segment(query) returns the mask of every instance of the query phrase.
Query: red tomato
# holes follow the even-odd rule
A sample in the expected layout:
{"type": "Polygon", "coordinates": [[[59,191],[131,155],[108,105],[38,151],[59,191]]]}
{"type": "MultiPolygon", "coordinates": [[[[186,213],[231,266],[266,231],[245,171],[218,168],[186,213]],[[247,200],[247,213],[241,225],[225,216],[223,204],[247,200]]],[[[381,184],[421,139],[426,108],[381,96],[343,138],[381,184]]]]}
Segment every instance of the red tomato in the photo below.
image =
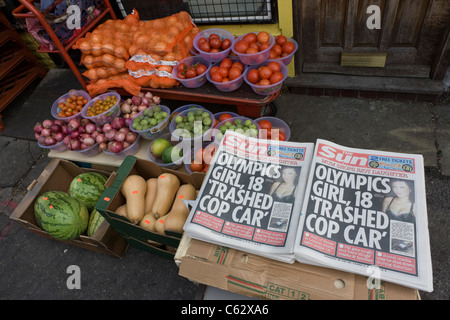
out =
{"type": "Polygon", "coordinates": [[[276,128],[272,134],[270,139],[274,140],[285,141],[286,139],[286,137],[284,133],[277,129],[276,128]]]}
{"type": "Polygon", "coordinates": [[[225,77],[222,79],[222,83],[225,83],[230,81],[231,80],[227,77],[225,77]]]}
{"type": "Polygon", "coordinates": [[[278,45],[282,46],[281,45],[287,41],[287,38],[283,35],[279,35],[275,37],[275,41],[278,45]]]}
{"type": "Polygon", "coordinates": [[[258,41],[257,40],[257,35],[254,33],[252,32],[247,34],[241,39],[249,43],[254,42],[258,41]]]}
{"type": "Polygon", "coordinates": [[[209,35],[209,39],[208,37],[209,41],[210,41],[215,38],[215,39],[219,39],[220,41],[220,36],[218,34],[212,33],[214,34],[209,35]]]}
{"type": "Polygon", "coordinates": [[[181,72],[185,71],[186,65],[185,63],[180,63],[177,67],[177,71],[181,72]]]}
{"type": "Polygon", "coordinates": [[[264,43],[259,47],[259,51],[263,51],[269,48],[270,46],[270,44],[268,43],[264,43]]]}
{"type": "Polygon", "coordinates": [[[261,79],[269,79],[271,76],[273,72],[270,68],[266,66],[261,66],[263,67],[258,68],[258,72],[261,79]]]}
{"type": "Polygon", "coordinates": [[[186,70],[185,75],[187,79],[193,78],[197,76],[197,73],[194,68],[190,68],[186,70]]]}
{"type": "Polygon", "coordinates": [[[268,59],[276,59],[278,57],[275,51],[276,50],[271,49],[269,53],[268,59]]]}
{"type": "Polygon", "coordinates": [[[261,86],[266,86],[270,85],[270,80],[268,79],[263,79],[259,81],[258,85],[261,86]]]}
{"type": "Polygon", "coordinates": [[[222,45],[222,42],[220,38],[213,38],[211,39],[210,37],[210,45],[211,47],[216,49],[220,49],[222,45]]]}
{"type": "Polygon", "coordinates": [[[229,58],[224,58],[220,64],[219,63],[219,67],[223,67],[227,69],[230,69],[232,64],[232,60],[229,58]]]}
{"type": "Polygon", "coordinates": [[[216,53],[220,52],[220,49],[216,48],[211,48],[209,52],[210,53],[216,53]]]}
{"type": "Polygon", "coordinates": [[[274,72],[282,70],[281,69],[281,67],[279,63],[275,61],[272,61],[268,63],[267,66],[268,67],[274,72]]]}
{"type": "Polygon", "coordinates": [[[207,67],[204,65],[200,63],[200,64],[197,65],[196,70],[197,75],[200,75],[207,71],[207,67]]]}
{"type": "Polygon", "coordinates": [[[282,51],[288,54],[290,54],[295,51],[295,46],[293,42],[288,41],[286,42],[282,45],[282,51]]]}
{"type": "Polygon", "coordinates": [[[217,71],[211,75],[211,80],[215,82],[222,82],[223,77],[222,76],[219,71],[217,71]]]}
{"type": "Polygon", "coordinates": [[[259,125],[261,129],[268,130],[270,131],[272,127],[272,125],[270,121],[266,120],[262,120],[258,122],[258,126],[259,125]]]}
{"type": "Polygon", "coordinates": [[[181,79],[186,79],[185,73],[183,72],[178,72],[177,75],[178,78],[181,79]]]}
{"type": "Polygon", "coordinates": [[[252,69],[248,72],[247,77],[247,79],[250,83],[255,84],[259,81],[259,74],[257,69],[252,69]]]}
{"type": "Polygon", "coordinates": [[[224,67],[220,67],[220,65],[218,71],[220,73],[222,77],[228,77],[228,68],[224,67]]]}
{"type": "Polygon", "coordinates": [[[232,118],[232,115],[231,115],[227,113],[224,113],[220,115],[219,118],[219,122],[221,122],[226,120],[232,118]]]}
{"type": "Polygon", "coordinates": [[[222,45],[221,49],[224,50],[228,49],[231,45],[232,43],[230,39],[225,39],[222,41],[222,45]]]}
{"type": "Polygon", "coordinates": [[[205,165],[202,171],[200,172],[206,173],[209,168],[209,165],[205,165]]]}
{"type": "Polygon", "coordinates": [[[243,40],[239,40],[235,45],[235,50],[239,53],[245,53],[249,46],[247,42],[243,40]]]}
{"type": "Polygon", "coordinates": [[[200,148],[197,150],[196,151],[194,155],[194,160],[193,162],[197,163],[201,163],[203,162],[203,158],[204,148],[200,148]]]}
{"type": "Polygon", "coordinates": [[[272,48],[272,50],[277,54],[275,55],[280,56],[283,51],[281,46],[277,44],[273,44],[275,45],[272,48]]]}
{"type": "Polygon", "coordinates": [[[257,36],[257,40],[260,44],[267,43],[268,43],[270,39],[269,35],[266,31],[263,31],[259,32],[257,36]]]}
{"type": "Polygon", "coordinates": [[[203,164],[201,163],[196,163],[192,162],[190,165],[190,167],[191,171],[198,172],[202,172],[203,168],[203,164]]]}
{"type": "Polygon", "coordinates": [[[260,51],[256,48],[254,47],[250,47],[246,50],[245,54],[254,54],[259,52],[260,51]]]}
{"type": "Polygon", "coordinates": [[[205,42],[207,42],[209,41],[205,38],[203,37],[199,39],[197,43],[199,45],[205,42]]]}
{"type": "Polygon", "coordinates": [[[282,81],[284,77],[282,73],[278,71],[274,72],[273,73],[270,77],[269,80],[271,84],[272,84],[282,81]]]}
{"type": "Polygon", "coordinates": [[[236,68],[240,69],[241,73],[244,71],[244,67],[242,63],[238,61],[236,61],[232,63],[231,68],[235,67],[236,68]]]}
{"type": "Polygon", "coordinates": [[[201,51],[209,52],[211,49],[210,45],[208,41],[205,41],[201,43],[199,41],[198,46],[201,51]]]}
{"type": "Polygon", "coordinates": [[[216,72],[217,71],[219,67],[218,66],[215,66],[211,67],[211,68],[209,72],[212,77],[212,74],[216,72]]]}
{"type": "Polygon", "coordinates": [[[241,70],[236,67],[231,67],[233,68],[230,68],[228,75],[230,80],[232,80],[236,79],[240,77],[242,73],[241,74],[241,70]]]}

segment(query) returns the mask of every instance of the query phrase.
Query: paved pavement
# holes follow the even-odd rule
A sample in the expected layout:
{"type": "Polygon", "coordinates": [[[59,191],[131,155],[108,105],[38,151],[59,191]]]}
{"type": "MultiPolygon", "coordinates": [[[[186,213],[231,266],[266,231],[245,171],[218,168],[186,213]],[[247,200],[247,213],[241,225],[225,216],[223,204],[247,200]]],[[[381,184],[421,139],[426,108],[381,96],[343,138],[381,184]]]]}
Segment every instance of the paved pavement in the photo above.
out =
{"type": "MultiPolygon", "coordinates": [[[[38,147],[34,139],[32,127],[36,121],[51,118],[50,107],[57,98],[71,89],[81,87],[68,69],[53,69],[41,82],[36,82],[11,105],[3,111],[6,128],[0,136],[0,299],[153,299],[195,299],[199,291],[197,285],[178,275],[178,269],[173,262],[131,247],[121,260],[38,236],[8,218],[26,193],[26,187],[37,178],[50,160],[44,151],[38,147]],[[81,290],[69,290],[66,285],[68,276],[67,267],[74,264],[78,265],[82,273],[81,290]]],[[[436,105],[425,102],[406,102],[334,97],[320,97],[297,95],[284,92],[275,101],[278,111],[276,115],[290,125],[292,132],[291,141],[314,141],[318,138],[328,139],[347,146],[410,153],[424,154],[426,169],[426,182],[431,248],[434,278],[434,293],[420,292],[423,300],[438,300],[449,299],[449,277],[450,147],[450,102],[446,101],[436,105]]],[[[221,106],[210,106],[212,111],[221,106]]]]}

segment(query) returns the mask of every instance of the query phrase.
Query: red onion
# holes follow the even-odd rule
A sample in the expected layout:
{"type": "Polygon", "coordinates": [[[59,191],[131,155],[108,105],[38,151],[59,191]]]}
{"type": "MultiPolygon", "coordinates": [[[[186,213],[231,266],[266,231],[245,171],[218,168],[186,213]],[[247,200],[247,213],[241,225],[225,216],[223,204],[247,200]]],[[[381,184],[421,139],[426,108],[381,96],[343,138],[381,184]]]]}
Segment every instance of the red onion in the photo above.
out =
{"type": "Polygon", "coordinates": [[[80,148],[81,150],[85,150],[89,148],[89,146],[88,146],[82,142],[80,144],[80,148]]]}
{"type": "Polygon", "coordinates": [[[63,141],[63,139],[67,136],[61,132],[57,132],[53,134],[53,138],[58,142],[63,141]]]}
{"type": "Polygon", "coordinates": [[[51,130],[48,128],[43,128],[41,132],[41,136],[47,137],[51,135],[51,130]]]}
{"type": "Polygon", "coordinates": [[[48,119],[47,119],[43,121],[42,124],[44,128],[49,128],[53,125],[53,121],[48,119]]]}
{"type": "Polygon", "coordinates": [[[161,98],[158,96],[154,96],[152,99],[155,104],[159,105],[161,102],[161,98]]]}
{"type": "Polygon", "coordinates": [[[123,148],[124,150],[131,146],[131,144],[129,142],[125,141],[122,142],[123,148]]]}
{"type": "Polygon", "coordinates": [[[56,124],[60,126],[63,126],[65,123],[65,121],[60,119],[55,119],[54,122],[54,124],[56,124]]]}
{"type": "Polygon", "coordinates": [[[125,119],[129,119],[130,115],[129,113],[125,113],[127,114],[123,114],[122,117],[125,119]]]}
{"type": "Polygon", "coordinates": [[[71,150],[80,150],[81,146],[81,144],[79,140],[77,139],[71,139],[69,143],[68,148],[71,150]]]}
{"type": "Polygon", "coordinates": [[[130,131],[129,127],[123,127],[119,129],[119,132],[124,132],[122,133],[126,134],[130,131]]]}
{"type": "Polygon", "coordinates": [[[130,118],[136,117],[135,116],[139,113],[136,111],[132,111],[131,115],[130,113],[130,118]]]}
{"type": "Polygon", "coordinates": [[[85,128],[86,132],[90,134],[94,132],[96,129],[97,128],[95,124],[93,123],[89,123],[85,125],[85,128]]]}
{"type": "Polygon", "coordinates": [[[144,97],[144,93],[143,92],[139,92],[137,96],[141,98],[144,97]]]}
{"type": "Polygon", "coordinates": [[[131,105],[125,102],[125,103],[122,104],[121,109],[122,113],[127,114],[131,112],[131,105]]]}
{"type": "Polygon", "coordinates": [[[82,143],[89,147],[93,146],[96,142],[95,141],[92,137],[88,137],[84,139],[83,138],[82,143]]]}
{"type": "Polygon", "coordinates": [[[36,133],[34,133],[35,135],[35,139],[38,140],[39,140],[40,134],[36,133]]]}
{"type": "Polygon", "coordinates": [[[131,144],[135,142],[137,138],[137,134],[134,132],[131,131],[127,133],[125,139],[126,142],[131,143],[131,144]]]}
{"type": "Polygon", "coordinates": [[[107,142],[106,141],[106,139],[105,134],[101,133],[100,133],[96,136],[95,141],[100,144],[107,142]]]}
{"type": "Polygon", "coordinates": [[[121,117],[117,117],[113,119],[111,123],[112,128],[118,130],[123,127],[124,127],[125,123],[125,119],[121,117]]]}
{"type": "Polygon", "coordinates": [[[65,145],[69,145],[71,139],[70,135],[68,135],[64,137],[63,141],[65,145]]]}
{"type": "Polygon", "coordinates": [[[136,106],[141,104],[141,99],[142,101],[141,97],[137,96],[133,96],[132,99],[132,104],[136,105],[136,106]]]}
{"type": "Polygon", "coordinates": [[[147,107],[149,105],[150,101],[146,98],[144,98],[146,97],[142,98],[140,106],[141,105],[143,105],[147,107]]]}
{"type": "Polygon", "coordinates": [[[145,98],[150,100],[151,99],[153,98],[153,94],[152,93],[148,91],[149,92],[146,92],[144,96],[145,98]]]}
{"type": "Polygon", "coordinates": [[[55,138],[54,138],[51,136],[47,136],[45,139],[45,144],[46,146],[50,146],[56,144],[56,142],[55,138]]]}
{"type": "Polygon", "coordinates": [[[105,134],[106,139],[109,141],[115,140],[114,139],[115,135],[117,131],[118,130],[112,129],[108,131],[105,134]]]}
{"type": "Polygon", "coordinates": [[[112,128],[111,124],[107,123],[103,125],[102,130],[102,131],[106,133],[107,132],[112,129],[112,128]]]}
{"type": "Polygon", "coordinates": [[[78,131],[81,135],[81,133],[85,133],[86,131],[85,126],[80,126],[78,129],[78,131]]]}
{"type": "Polygon", "coordinates": [[[39,136],[38,140],[39,144],[44,145],[45,145],[46,137],[41,135],[42,136],[39,136]]]}
{"type": "Polygon", "coordinates": [[[84,118],[83,118],[80,120],[80,124],[81,126],[85,126],[90,123],[92,122],[88,119],[84,118]]]}
{"type": "Polygon", "coordinates": [[[131,108],[131,113],[136,112],[137,112],[138,108],[138,105],[132,105],[131,108]]]}
{"type": "Polygon", "coordinates": [[[100,125],[96,125],[96,131],[100,132],[104,131],[102,129],[102,126],[100,125]]]}
{"type": "Polygon", "coordinates": [[[39,134],[41,133],[43,128],[44,128],[41,122],[37,122],[34,127],[33,129],[35,133],[39,134]]]}
{"type": "Polygon", "coordinates": [[[80,120],[79,120],[75,118],[74,118],[70,120],[68,124],[71,131],[77,130],[80,126],[81,125],[80,120]]]}
{"type": "Polygon", "coordinates": [[[133,99],[129,98],[124,102],[130,105],[132,104],[132,100],[133,99]]]}
{"type": "Polygon", "coordinates": [[[131,119],[130,115],[126,115],[130,117],[125,118],[125,126],[129,127],[129,126],[132,121],[132,117],[131,119]]]}
{"type": "Polygon", "coordinates": [[[137,109],[138,112],[141,112],[145,110],[146,108],[147,110],[147,106],[142,104],[143,105],[139,105],[137,109]]]}
{"type": "Polygon", "coordinates": [[[100,152],[107,149],[107,145],[108,146],[106,142],[103,142],[99,144],[99,146],[100,152]]]}
{"type": "Polygon", "coordinates": [[[50,126],[50,130],[55,133],[58,132],[62,131],[61,130],[61,126],[57,124],[53,123],[55,124],[53,124],[50,126]]]}
{"type": "Polygon", "coordinates": [[[126,134],[124,132],[118,131],[117,131],[114,137],[114,138],[116,141],[120,141],[120,142],[125,140],[125,138],[126,134]]]}
{"type": "Polygon", "coordinates": [[[83,140],[88,137],[91,137],[91,135],[87,133],[82,133],[79,135],[79,139],[82,140],[83,140]]]}
{"type": "Polygon", "coordinates": [[[123,144],[121,142],[117,141],[113,141],[109,146],[110,151],[114,153],[120,153],[123,149],[123,144]]]}
{"type": "Polygon", "coordinates": [[[70,132],[69,133],[69,128],[67,124],[63,124],[65,125],[62,125],[61,130],[64,134],[69,134],[70,132]]]}
{"type": "Polygon", "coordinates": [[[78,131],[73,131],[70,133],[70,137],[74,139],[76,139],[80,136],[80,132],[78,131]]]}
{"type": "Polygon", "coordinates": [[[99,131],[95,131],[93,132],[91,132],[93,133],[89,135],[95,140],[96,138],[100,133],[99,131]]]}

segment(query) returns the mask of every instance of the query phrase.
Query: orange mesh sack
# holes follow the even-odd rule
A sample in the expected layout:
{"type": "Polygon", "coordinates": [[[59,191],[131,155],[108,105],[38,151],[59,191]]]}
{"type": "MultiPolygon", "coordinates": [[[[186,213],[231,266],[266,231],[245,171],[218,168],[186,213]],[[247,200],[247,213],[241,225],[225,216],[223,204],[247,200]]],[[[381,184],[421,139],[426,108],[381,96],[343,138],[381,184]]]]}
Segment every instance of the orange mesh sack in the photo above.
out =
{"type": "Polygon", "coordinates": [[[115,68],[119,72],[123,72],[127,70],[126,64],[126,60],[118,58],[113,55],[109,54],[104,54],[100,56],[89,55],[83,54],[80,61],[87,69],[102,67],[111,68],[115,68]]]}
{"type": "Polygon", "coordinates": [[[79,49],[84,54],[99,56],[106,54],[111,54],[118,58],[127,60],[129,56],[128,50],[133,41],[133,36],[139,28],[139,17],[137,12],[135,9],[134,12],[122,20],[108,20],[99,26],[91,33],[87,33],[85,37],[80,39],[73,45],[72,49],[79,49]]]}
{"type": "Polygon", "coordinates": [[[164,18],[147,21],[140,23],[140,26],[133,36],[133,51],[140,49],[147,53],[147,54],[154,53],[161,55],[167,54],[172,51],[173,47],[177,45],[180,41],[186,37],[194,26],[188,13],[184,11],[164,18]]]}
{"type": "Polygon", "coordinates": [[[87,85],[87,90],[90,96],[96,96],[105,92],[111,88],[122,88],[132,95],[137,95],[141,90],[141,86],[131,79],[127,71],[110,77],[105,79],[101,79],[95,82],[93,82],[87,85]]]}

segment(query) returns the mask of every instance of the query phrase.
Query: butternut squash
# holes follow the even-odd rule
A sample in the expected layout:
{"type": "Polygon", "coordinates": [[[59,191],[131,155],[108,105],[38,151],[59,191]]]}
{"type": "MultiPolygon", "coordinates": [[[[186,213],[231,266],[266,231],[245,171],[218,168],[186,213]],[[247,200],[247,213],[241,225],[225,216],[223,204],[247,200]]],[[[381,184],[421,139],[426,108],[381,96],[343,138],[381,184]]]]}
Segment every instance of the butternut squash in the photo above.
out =
{"type": "Polygon", "coordinates": [[[155,226],[155,231],[160,234],[165,235],[164,228],[165,220],[167,216],[168,215],[165,215],[161,217],[156,219],[155,226]]]}
{"type": "Polygon", "coordinates": [[[126,208],[126,204],[124,204],[120,206],[115,210],[115,213],[126,218],[128,218],[127,215],[126,208]]]}
{"type": "Polygon", "coordinates": [[[151,213],[155,199],[156,199],[157,189],[157,178],[151,178],[146,181],[147,189],[146,188],[145,202],[145,214],[150,213],[151,213]]]}
{"type": "Polygon", "coordinates": [[[189,210],[183,201],[184,200],[195,200],[196,196],[196,189],[192,184],[188,183],[180,186],[177,192],[171,211],[165,216],[164,225],[164,231],[172,231],[180,233],[183,233],[183,227],[186,221],[189,214],[189,210]]]}
{"type": "Polygon", "coordinates": [[[147,215],[146,213],[141,221],[140,220],[139,226],[145,229],[150,231],[155,232],[155,224],[156,220],[153,215],[152,213],[147,213],[147,215]]]}
{"type": "Polygon", "coordinates": [[[180,185],[180,180],[176,175],[169,173],[163,173],[158,177],[157,186],[157,191],[156,198],[153,205],[152,212],[154,214],[155,218],[159,218],[165,215],[169,212],[171,208],[177,191],[180,185]]]}
{"type": "Polygon", "coordinates": [[[126,207],[128,219],[135,224],[139,223],[142,219],[145,213],[145,204],[146,184],[146,180],[142,177],[138,175],[129,175],[124,181],[121,188],[122,193],[126,199],[126,207]]]}

